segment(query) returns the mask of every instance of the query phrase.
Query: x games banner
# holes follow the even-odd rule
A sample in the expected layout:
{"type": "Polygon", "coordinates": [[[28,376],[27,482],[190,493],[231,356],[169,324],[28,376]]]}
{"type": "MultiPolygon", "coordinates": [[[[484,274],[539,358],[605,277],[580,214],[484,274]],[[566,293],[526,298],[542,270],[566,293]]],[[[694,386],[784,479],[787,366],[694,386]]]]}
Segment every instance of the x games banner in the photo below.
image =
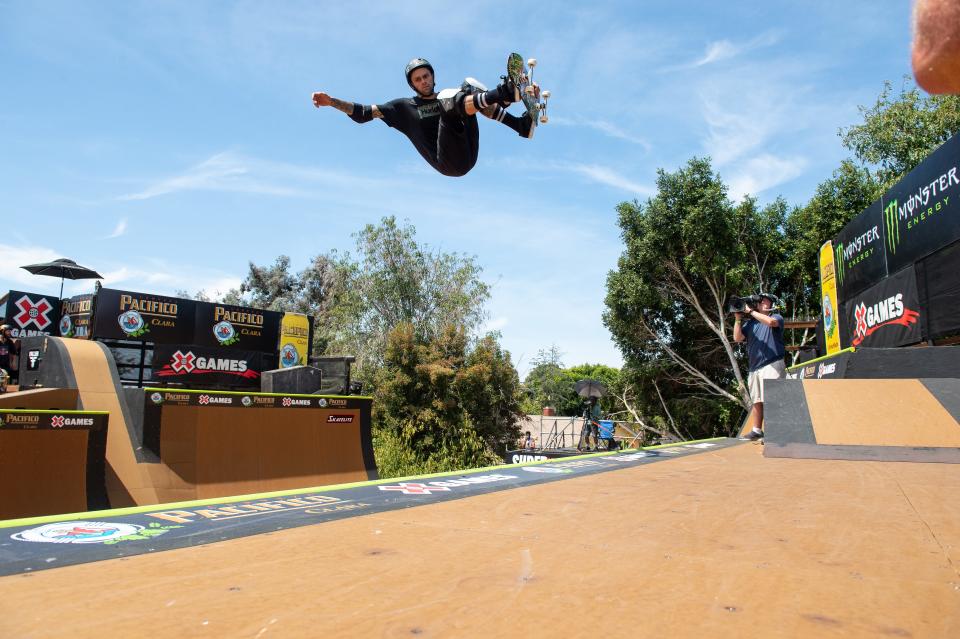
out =
{"type": "Polygon", "coordinates": [[[12,326],[12,337],[18,339],[35,336],[48,336],[56,333],[59,316],[60,298],[42,295],[12,290],[8,293],[3,322],[12,326]]]}
{"type": "Polygon", "coordinates": [[[277,368],[277,359],[275,355],[252,351],[245,351],[234,349],[227,350],[193,345],[175,344],[157,344],[154,349],[153,366],[155,381],[171,382],[200,387],[218,387],[259,388],[261,374],[266,370],[271,370],[277,368]]]}
{"type": "Polygon", "coordinates": [[[844,347],[893,347],[916,343],[923,340],[921,312],[914,268],[910,267],[884,280],[844,303],[844,347]]]}

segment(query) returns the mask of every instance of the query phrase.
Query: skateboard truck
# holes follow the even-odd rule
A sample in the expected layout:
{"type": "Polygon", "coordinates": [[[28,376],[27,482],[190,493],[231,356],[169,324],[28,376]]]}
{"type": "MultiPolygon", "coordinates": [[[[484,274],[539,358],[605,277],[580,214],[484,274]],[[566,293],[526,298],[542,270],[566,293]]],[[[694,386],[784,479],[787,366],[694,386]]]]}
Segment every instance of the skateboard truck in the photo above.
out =
{"type": "Polygon", "coordinates": [[[527,79],[529,83],[525,88],[525,93],[530,97],[538,101],[540,97],[544,98],[542,102],[536,102],[536,107],[540,115],[539,119],[540,123],[546,124],[549,120],[546,114],[547,102],[550,96],[550,91],[544,91],[541,93],[539,85],[534,82],[533,77],[534,70],[537,65],[537,58],[530,58],[526,61],[529,72],[527,79]]]}

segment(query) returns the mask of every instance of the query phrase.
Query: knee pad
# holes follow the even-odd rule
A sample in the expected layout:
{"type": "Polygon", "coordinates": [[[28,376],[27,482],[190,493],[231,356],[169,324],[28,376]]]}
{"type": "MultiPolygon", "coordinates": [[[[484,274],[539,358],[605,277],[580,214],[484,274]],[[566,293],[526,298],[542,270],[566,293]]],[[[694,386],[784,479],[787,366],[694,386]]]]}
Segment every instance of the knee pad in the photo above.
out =
{"type": "Polygon", "coordinates": [[[438,99],[441,103],[441,107],[445,113],[455,113],[461,116],[466,116],[464,101],[471,96],[466,91],[451,88],[442,90],[438,94],[438,99]]]}

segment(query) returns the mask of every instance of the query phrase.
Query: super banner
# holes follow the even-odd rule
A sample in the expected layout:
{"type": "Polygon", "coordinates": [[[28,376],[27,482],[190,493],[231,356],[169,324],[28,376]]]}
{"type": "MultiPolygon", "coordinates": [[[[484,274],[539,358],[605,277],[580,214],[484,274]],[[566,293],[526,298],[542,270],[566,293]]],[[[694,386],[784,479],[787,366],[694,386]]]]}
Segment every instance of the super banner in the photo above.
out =
{"type": "Polygon", "coordinates": [[[893,187],[882,197],[883,217],[888,272],[894,273],[960,238],[960,136],[954,136],[935,151],[931,155],[893,187]]]}
{"type": "Polygon", "coordinates": [[[834,254],[833,246],[831,241],[827,241],[821,246],[819,258],[820,266],[821,293],[822,305],[822,315],[827,354],[838,353],[841,349],[841,343],[839,323],[839,301],[837,295],[834,254]]]}
{"type": "Polygon", "coordinates": [[[35,336],[48,336],[55,333],[59,315],[60,298],[19,291],[11,290],[8,294],[2,323],[9,324],[12,328],[12,337],[18,339],[35,336]]]}
{"type": "Polygon", "coordinates": [[[195,303],[191,300],[103,288],[96,294],[92,334],[97,338],[136,340],[158,343],[190,343],[193,337],[195,316],[195,303]]]}
{"type": "Polygon", "coordinates": [[[863,347],[894,347],[916,343],[922,340],[922,320],[914,268],[910,267],[884,280],[844,303],[844,317],[847,336],[844,342],[846,346],[863,347]]]}

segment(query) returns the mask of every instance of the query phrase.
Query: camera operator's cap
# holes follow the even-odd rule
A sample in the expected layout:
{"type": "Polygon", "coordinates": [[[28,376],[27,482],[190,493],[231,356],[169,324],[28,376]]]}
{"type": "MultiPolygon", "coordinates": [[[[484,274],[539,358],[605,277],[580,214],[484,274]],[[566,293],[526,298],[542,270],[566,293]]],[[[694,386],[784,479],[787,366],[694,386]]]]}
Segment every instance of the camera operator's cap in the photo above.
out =
{"type": "Polygon", "coordinates": [[[762,292],[757,295],[761,298],[766,298],[770,300],[772,305],[770,310],[777,310],[781,308],[782,302],[778,296],[766,292],[762,292]]]}
{"type": "Polygon", "coordinates": [[[12,326],[8,324],[2,324],[4,325],[0,325],[0,332],[2,332],[8,330],[12,330],[12,326]]]}

